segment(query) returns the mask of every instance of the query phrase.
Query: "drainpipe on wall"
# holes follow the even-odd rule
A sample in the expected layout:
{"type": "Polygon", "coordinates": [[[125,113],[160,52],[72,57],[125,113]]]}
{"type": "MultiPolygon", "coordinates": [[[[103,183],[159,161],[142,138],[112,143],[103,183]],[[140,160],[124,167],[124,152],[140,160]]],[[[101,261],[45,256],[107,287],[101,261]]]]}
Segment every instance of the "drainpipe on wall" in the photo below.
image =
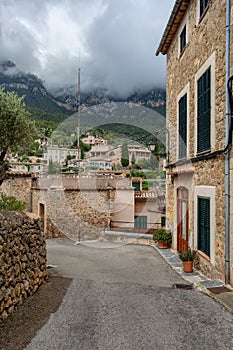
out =
{"type": "Polygon", "coordinates": [[[226,0],[226,121],[225,125],[226,129],[226,144],[227,146],[225,158],[225,283],[229,285],[230,277],[230,268],[229,264],[230,260],[229,248],[230,244],[230,237],[229,232],[230,220],[230,177],[229,170],[230,156],[229,137],[229,120],[230,116],[229,109],[229,101],[228,88],[229,72],[230,50],[230,0],[226,0]]]}

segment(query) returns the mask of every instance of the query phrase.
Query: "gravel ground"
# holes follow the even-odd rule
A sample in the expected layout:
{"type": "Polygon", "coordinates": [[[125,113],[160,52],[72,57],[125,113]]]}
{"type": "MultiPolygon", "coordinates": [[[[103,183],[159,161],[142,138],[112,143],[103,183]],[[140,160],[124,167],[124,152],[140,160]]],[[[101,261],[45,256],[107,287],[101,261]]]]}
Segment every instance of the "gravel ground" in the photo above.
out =
{"type": "Polygon", "coordinates": [[[46,324],[51,314],[57,310],[72,280],[61,276],[54,276],[50,270],[49,272],[49,277],[47,282],[40,286],[37,292],[26,300],[22,305],[18,307],[16,311],[4,321],[0,322],[0,350],[23,350],[36,334],[41,327],[46,324]]]}

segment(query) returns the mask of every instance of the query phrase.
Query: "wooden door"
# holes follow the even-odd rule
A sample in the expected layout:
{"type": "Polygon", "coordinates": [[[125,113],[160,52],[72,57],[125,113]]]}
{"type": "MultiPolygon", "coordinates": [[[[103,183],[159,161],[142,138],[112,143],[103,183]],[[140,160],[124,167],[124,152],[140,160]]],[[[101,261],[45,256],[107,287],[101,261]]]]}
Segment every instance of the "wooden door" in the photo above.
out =
{"type": "Polygon", "coordinates": [[[189,225],[188,218],[188,190],[182,187],[178,189],[177,194],[177,250],[180,251],[187,251],[188,249],[188,229],[189,225]]]}

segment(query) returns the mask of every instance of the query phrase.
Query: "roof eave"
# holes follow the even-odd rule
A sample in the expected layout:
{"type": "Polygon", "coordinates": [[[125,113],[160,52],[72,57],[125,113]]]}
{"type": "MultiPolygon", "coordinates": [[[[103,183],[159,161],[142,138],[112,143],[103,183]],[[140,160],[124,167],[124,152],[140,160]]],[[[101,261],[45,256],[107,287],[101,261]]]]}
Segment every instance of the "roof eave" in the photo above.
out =
{"type": "Polygon", "coordinates": [[[175,35],[179,25],[185,14],[186,10],[190,3],[190,0],[176,0],[176,1],[171,14],[169,20],[165,29],[161,40],[158,48],[155,54],[157,57],[161,52],[163,55],[167,54],[168,49],[175,35]]]}

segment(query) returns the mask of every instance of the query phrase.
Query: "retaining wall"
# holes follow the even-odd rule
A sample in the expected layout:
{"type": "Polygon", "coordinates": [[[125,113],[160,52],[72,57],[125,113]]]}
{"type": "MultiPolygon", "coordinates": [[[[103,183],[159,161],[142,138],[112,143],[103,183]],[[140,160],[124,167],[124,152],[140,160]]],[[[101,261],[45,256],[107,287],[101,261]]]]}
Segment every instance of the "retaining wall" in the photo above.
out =
{"type": "Polygon", "coordinates": [[[30,219],[25,213],[19,212],[0,211],[0,319],[5,319],[18,305],[22,304],[23,300],[34,293],[45,280],[47,276],[46,261],[46,247],[44,234],[42,228],[42,224],[40,219],[30,219]]]}

